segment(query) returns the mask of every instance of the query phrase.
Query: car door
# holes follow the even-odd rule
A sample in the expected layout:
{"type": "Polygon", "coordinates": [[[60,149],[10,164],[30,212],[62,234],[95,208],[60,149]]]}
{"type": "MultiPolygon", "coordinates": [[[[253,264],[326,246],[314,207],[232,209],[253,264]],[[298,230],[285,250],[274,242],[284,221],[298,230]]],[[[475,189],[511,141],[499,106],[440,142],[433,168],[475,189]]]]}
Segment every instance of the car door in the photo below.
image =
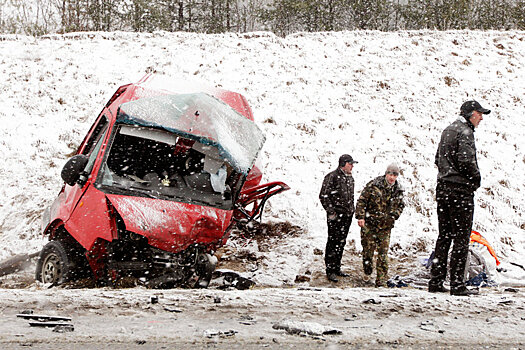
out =
{"type": "Polygon", "coordinates": [[[87,180],[73,186],[65,185],[65,205],[69,213],[67,220],[65,220],[65,228],[83,247],[89,250],[97,238],[101,237],[108,240],[112,240],[112,224],[110,220],[105,195],[93,185],[98,169],[97,164],[99,163],[105,148],[104,146],[107,141],[109,127],[108,118],[103,114],[95,126],[93,132],[81,148],[80,153],[89,156],[88,161],[83,173],[87,180]]]}

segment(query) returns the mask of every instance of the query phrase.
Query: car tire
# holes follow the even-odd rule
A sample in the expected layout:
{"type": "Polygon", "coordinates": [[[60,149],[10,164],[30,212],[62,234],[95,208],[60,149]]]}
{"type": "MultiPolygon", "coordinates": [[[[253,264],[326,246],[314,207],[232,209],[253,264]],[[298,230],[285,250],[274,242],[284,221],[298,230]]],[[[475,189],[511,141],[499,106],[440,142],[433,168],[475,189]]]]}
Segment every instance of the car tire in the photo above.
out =
{"type": "Polygon", "coordinates": [[[69,247],[69,245],[61,241],[49,241],[44,247],[41,252],[37,263],[36,272],[36,279],[41,282],[46,283],[51,283],[51,285],[60,285],[71,280],[75,273],[75,264],[73,260],[72,251],[69,247]]]}

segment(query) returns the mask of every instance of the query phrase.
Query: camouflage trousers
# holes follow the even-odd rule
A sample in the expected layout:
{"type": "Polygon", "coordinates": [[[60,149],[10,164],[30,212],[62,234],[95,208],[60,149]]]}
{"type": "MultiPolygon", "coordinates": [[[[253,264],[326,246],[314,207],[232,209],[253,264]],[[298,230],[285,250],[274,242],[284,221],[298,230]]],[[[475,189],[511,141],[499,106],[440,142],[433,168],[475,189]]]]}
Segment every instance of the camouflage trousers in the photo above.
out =
{"type": "Polygon", "coordinates": [[[365,274],[369,275],[372,274],[373,268],[373,261],[374,253],[377,252],[376,265],[376,287],[380,287],[385,286],[388,279],[388,253],[390,241],[390,237],[391,229],[379,229],[371,227],[371,228],[365,226],[361,230],[361,242],[363,249],[362,255],[363,259],[363,267],[365,274]]]}

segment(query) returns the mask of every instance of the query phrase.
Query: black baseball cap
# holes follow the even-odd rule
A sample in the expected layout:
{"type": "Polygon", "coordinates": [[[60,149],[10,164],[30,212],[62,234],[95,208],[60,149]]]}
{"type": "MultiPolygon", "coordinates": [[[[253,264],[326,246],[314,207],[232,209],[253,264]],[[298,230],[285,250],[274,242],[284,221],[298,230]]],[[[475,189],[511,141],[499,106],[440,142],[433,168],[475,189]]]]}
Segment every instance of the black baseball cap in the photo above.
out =
{"type": "Polygon", "coordinates": [[[359,163],[353,159],[353,157],[347,154],[343,154],[339,159],[339,166],[341,167],[345,166],[346,163],[350,163],[352,164],[359,163]]]}
{"type": "Polygon", "coordinates": [[[460,111],[461,115],[465,115],[470,116],[473,111],[477,111],[483,114],[487,114],[491,113],[491,110],[483,108],[480,104],[480,103],[474,100],[470,100],[472,101],[467,101],[463,103],[460,109],[460,111]]]}

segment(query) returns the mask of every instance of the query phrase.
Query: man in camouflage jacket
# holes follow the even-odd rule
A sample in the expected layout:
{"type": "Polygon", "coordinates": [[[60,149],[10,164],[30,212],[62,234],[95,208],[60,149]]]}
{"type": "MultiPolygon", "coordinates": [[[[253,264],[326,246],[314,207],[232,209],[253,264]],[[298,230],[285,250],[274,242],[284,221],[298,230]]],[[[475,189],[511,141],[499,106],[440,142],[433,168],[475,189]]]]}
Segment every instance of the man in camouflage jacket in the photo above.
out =
{"type": "Polygon", "coordinates": [[[327,214],[328,237],[326,246],[325,257],[325,261],[327,278],[332,282],[338,282],[338,276],[345,277],[349,275],[341,271],[341,261],[349,229],[355,209],[354,204],[354,179],[352,175],[353,164],[357,163],[350,155],[344,154],[339,159],[339,167],[325,176],[319,196],[321,203],[327,214]]]}
{"type": "Polygon", "coordinates": [[[374,267],[372,262],[375,250],[378,253],[376,261],[376,287],[386,286],[386,282],[388,278],[388,252],[390,241],[390,234],[395,222],[399,217],[404,209],[403,190],[397,180],[399,173],[399,167],[395,164],[390,164],[387,168],[386,172],[384,176],[380,176],[370,181],[363,190],[357,202],[355,216],[361,229],[361,241],[363,249],[363,265],[366,281],[372,273],[374,267]]]}

